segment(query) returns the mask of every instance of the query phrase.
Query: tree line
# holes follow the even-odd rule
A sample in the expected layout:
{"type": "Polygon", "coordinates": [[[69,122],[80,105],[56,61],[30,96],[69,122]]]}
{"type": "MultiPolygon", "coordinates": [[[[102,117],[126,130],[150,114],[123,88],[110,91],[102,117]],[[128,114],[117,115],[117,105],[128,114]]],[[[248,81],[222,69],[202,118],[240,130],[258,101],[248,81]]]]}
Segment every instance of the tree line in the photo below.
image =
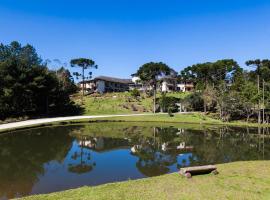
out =
{"type": "MultiPolygon", "coordinates": [[[[135,74],[140,77],[141,81],[151,86],[154,93],[154,113],[156,109],[156,99],[155,94],[157,89],[157,85],[163,75],[170,75],[178,79],[179,82],[188,83],[193,83],[195,87],[194,91],[189,94],[186,98],[180,100],[182,104],[187,110],[194,111],[201,111],[207,113],[211,113],[216,117],[224,121],[236,120],[245,118],[248,121],[257,117],[258,123],[264,123],[269,121],[269,117],[270,83],[270,60],[265,59],[263,60],[258,59],[254,60],[250,60],[245,63],[250,70],[246,70],[242,67],[233,59],[225,59],[212,62],[201,63],[186,67],[177,74],[174,70],[164,63],[155,63],[153,62],[142,65],[135,74]]],[[[161,105],[166,105],[171,109],[177,110],[175,107],[175,98],[171,97],[166,98],[164,94],[158,103],[161,105]]]]}
{"type": "MultiPolygon", "coordinates": [[[[233,59],[225,59],[212,62],[201,63],[186,67],[178,73],[166,64],[161,62],[152,62],[142,65],[135,74],[140,77],[141,81],[146,84],[152,89],[153,94],[153,111],[157,111],[156,104],[170,111],[176,111],[175,104],[177,101],[172,97],[168,97],[164,94],[156,102],[156,91],[161,77],[168,75],[175,77],[179,81],[187,83],[193,82],[195,89],[185,98],[179,100],[184,107],[188,110],[195,111],[202,111],[206,113],[211,113],[218,118],[225,121],[235,120],[244,118],[248,121],[256,118],[258,123],[269,122],[270,78],[270,60],[250,60],[246,62],[246,67],[251,70],[246,70],[242,67],[233,59]]],[[[8,117],[49,115],[56,115],[77,114],[82,111],[80,107],[76,106],[70,99],[70,95],[77,92],[77,87],[69,70],[62,67],[55,70],[50,70],[47,63],[42,60],[37,53],[34,47],[28,44],[23,46],[18,42],[14,41],[8,45],[0,44],[0,119],[4,119],[8,117]]],[[[76,72],[73,75],[78,78],[82,78],[83,82],[83,93],[85,85],[84,80],[92,78],[92,72],[85,72],[92,68],[97,68],[96,64],[93,60],[84,58],[77,58],[70,61],[71,67],[81,67],[82,73],[76,72]]]]}
{"type": "Polygon", "coordinates": [[[41,59],[37,53],[34,47],[28,44],[24,46],[15,41],[8,45],[0,44],[0,119],[3,120],[9,117],[29,116],[52,115],[61,115],[77,113],[80,109],[70,100],[70,95],[77,91],[77,87],[75,84],[71,74],[68,70],[63,67],[56,70],[49,70],[46,62],[41,59]]]}
{"type": "MultiPolygon", "coordinates": [[[[224,121],[235,120],[245,118],[248,122],[251,117],[257,117],[258,123],[269,122],[268,114],[270,95],[269,85],[270,81],[270,60],[262,60],[258,59],[254,60],[250,60],[246,62],[246,68],[250,68],[250,70],[245,70],[235,61],[231,59],[227,59],[223,60],[219,60],[215,62],[209,62],[190,66],[181,71],[180,75],[180,79],[184,81],[191,81],[195,83],[196,89],[193,95],[197,95],[197,98],[201,98],[203,103],[203,112],[215,112],[219,114],[219,118],[224,121]]],[[[195,106],[191,106],[195,109],[199,108],[195,106]]]]}

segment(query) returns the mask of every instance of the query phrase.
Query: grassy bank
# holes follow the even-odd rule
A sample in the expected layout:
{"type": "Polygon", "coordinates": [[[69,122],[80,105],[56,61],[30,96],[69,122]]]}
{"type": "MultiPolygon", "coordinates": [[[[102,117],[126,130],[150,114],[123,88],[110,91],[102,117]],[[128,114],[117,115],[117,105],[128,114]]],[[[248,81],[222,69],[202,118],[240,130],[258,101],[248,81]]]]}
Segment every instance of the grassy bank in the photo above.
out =
{"type": "Polygon", "coordinates": [[[130,95],[130,93],[126,92],[127,93],[121,92],[123,93],[108,93],[101,95],[96,94],[83,97],[83,103],[81,97],[79,94],[75,95],[72,99],[74,102],[82,107],[84,111],[83,115],[90,115],[113,114],[125,114],[136,113],[149,112],[151,111],[152,99],[148,97],[144,96],[138,100],[130,95]]]}
{"type": "Polygon", "coordinates": [[[204,115],[205,114],[199,113],[191,113],[187,114],[176,114],[175,113],[173,117],[171,117],[167,114],[161,114],[141,116],[111,117],[98,118],[73,120],[62,121],[49,123],[39,124],[14,128],[10,129],[0,130],[0,134],[8,131],[12,131],[30,128],[42,127],[60,125],[64,125],[82,123],[103,122],[132,122],[136,123],[140,122],[140,124],[143,123],[151,122],[157,124],[157,125],[161,123],[167,123],[167,125],[171,125],[175,126],[178,124],[182,126],[194,126],[195,124],[200,125],[219,125],[234,126],[247,127],[270,126],[268,125],[258,125],[257,123],[235,122],[225,123],[219,120],[214,119],[204,115]]]}
{"type": "Polygon", "coordinates": [[[239,126],[257,127],[259,126],[263,127],[264,126],[270,126],[266,124],[264,125],[256,123],[248,123],[243,121],[223,122],[220,120],[214,119],[202,113],[186,113],[180,114],[182,113],[177,113],[172,117],[171,117],[167,114],[157,114],[154,116],[148,115],[150,116],[140,116],[122,117],[102,118],[90,120],[91,121],[97,121],[101,120],[108,121],[119,121],[140,122],[156,122],[177,123],[186,123],[193,124],[218,125],[239,126]]]}
{"type": "MultiPolygon", "coordinates": [[[[84,98],[83,105],[81,99],[81,95],[77,94],[72,98],[76,103],[83,107],[84,112],[82,113],[85,115],[92,115],[115,114],[123,114],[146,113],[152,113],[152,105],[153,99],[144,94],[142,94],[140,98],[136,98],[132,97],[130,93],[126,92],[125,93],[121,92],[122,93],[107,93],[102,95],[86,96],[84,98]]],[[[226,123],[216,119],[211,118],[210,116],[206,116],[202,114],[196,113],[198,114],[184,115],[185,116],[177,114],[173,117],[163,116],[158,115],[154,117],[150,116],[143,117],[113,118],[113,120],[136,121],[158,121],[171,122],[194,123],[220,124],[239,126],[258,126],[258,123],[247,123],[244,121],[237,121],[226,123]]],[[[191,93],[172,92],[165,95],[176,97],[182,99],[189,95],[191,93]]],[[[162,94],[158,93],[157,98],[159,98],[162,94]]]]}
{"type": "Polygon", "coordinates": [[[171,123],[175,125],[178,123],[179,124],[184,125],[182,124],[190,125],[194,124],[207,125],[222,125],[229,126],[250,127],[266,127],[270,126],[266,124],[264,125],[260,125],[256,123],[247,123],[242,121],[228,122],[223,122],[219,120],[215,119],[212,118],[202,113],[198,113],[194,112],[196,113],[177,113],[172,116],[172,117],[165,113],[166,114],[157,114],[153,115],[120,117],[111,117],[101,118],[89,119],[75,120],[64,122],[58,122],[54,124],[77,123],[97,122],[101,121],[114,122],[139,122],[143,123],[145,122],[166,123],[171,123]]]}
{"type": "MultiPolygon", "coordinates": [[[[112,114],[128,114],[133,113],[152,112],[152,108],[153,98],[148,96],[144,94],[137,98],[132,97],[130,93],[127,92],[107,93],[101,95],[96,94],[83,97],[83,103],[80,95],[78,94],[74,95],[72,99],[75,103],[81,106],[84,110],[84,115],[89,115],[112,114]]],[[[190,93],[182,93],[176,92],[178,93],[168,93],[167,96],[171,96],[179,98],[183,98],[190,93]]],[[[157,98],[158,98],[162,95],[158,93],[157,98]]]]}
{"type": "Polygon", "coordinates": [[[47,200],[54,199],[74,199],[81,200],[85,199],[98,200],[109,199],[113,200],[120,199],[126,199],[133,200],[138,199],[142,200],[157,199],[217,199],[221,200],[224,199],[253,199],[251,200],[258,199],[270,199],[270,161],[252,161],[248,162],[238,162],[218,165],[219,175],[207,175],[195,176],[189,180],[182,177],[176,173],[156,177],[117,183],[107,184],[95,187],[84,187],[72,190],[49,194],[33,196],[24,199],[30,200],[35,199],[47,200]]]}

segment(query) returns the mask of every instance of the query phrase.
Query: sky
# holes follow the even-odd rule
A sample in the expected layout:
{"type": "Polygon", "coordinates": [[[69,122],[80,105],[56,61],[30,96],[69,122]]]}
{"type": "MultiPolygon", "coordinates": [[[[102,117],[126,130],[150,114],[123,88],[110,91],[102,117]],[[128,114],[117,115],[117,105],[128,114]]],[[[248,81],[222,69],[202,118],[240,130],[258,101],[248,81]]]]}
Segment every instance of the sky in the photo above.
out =
{"type": "Polygon", "coordinates": [[[70,59],[81,57],[92,58],[100,68],[92,71],[94,76],[103,75],[124,78],[129,78],[143,64],[151,61],[156,62],[164,62],[177,71],[193,64],[228,58],[232,58],[239,62],[243,67],[246,60],[260,58],[270,58],[270,0],[265,0],[0,0],[0,42],[6,44],[16,40],[24,45],[28,43],[34,46],[42,59],[59,59],[63,63],[69,63],[70,59]]]}

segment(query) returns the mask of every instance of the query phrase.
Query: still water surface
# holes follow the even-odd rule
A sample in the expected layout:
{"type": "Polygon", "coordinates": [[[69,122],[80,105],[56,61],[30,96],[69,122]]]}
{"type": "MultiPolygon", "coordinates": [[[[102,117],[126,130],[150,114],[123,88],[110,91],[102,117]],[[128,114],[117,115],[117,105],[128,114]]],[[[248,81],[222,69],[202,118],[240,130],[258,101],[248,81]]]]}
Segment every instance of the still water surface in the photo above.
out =
{"type": "Polygon", "coordinates": [[[270,138],[269,131],[255,128],[209,127],[194,126],[142,123],[94,123],[85,125],[75,125],[40,128],[14,132],[0,135],[0,199],[4,199],[29,195],[59,191],[87,185],[96,185],[118,181],[155,176],[178,171],[179,167],[207,164],[212,164],[246,160],[261,160],[270,158],[270,138]]]}

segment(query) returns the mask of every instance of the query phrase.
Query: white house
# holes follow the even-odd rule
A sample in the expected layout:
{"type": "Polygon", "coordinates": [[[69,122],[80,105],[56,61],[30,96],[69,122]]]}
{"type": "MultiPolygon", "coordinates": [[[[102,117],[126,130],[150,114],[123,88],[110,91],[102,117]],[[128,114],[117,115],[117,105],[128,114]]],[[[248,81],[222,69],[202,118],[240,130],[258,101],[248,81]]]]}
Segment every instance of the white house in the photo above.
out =
{"type": "MultiPolygon", "coordinates": [[[[99,76],[92,80],[86,81],[85,82],[85,89],[89,91],[97,92],[101,93],[112,92],[121,92],[128,91],[129,89],[129,85],[133,83],[131,79],[122,79],[111,77],[103,76],[99,76]]],[[[80,84],[81,89],[83,84],[81,81],[80,84]]]]}
{"type": "MultiPolygon", "coordinates": [[[[132,79],[122,79],[113,77],[103,76],[99,76],[94,79],[87,81],[85,81],[85,90],[88,91],[103,93],[110,92],[123,92],[131,90],[136,89],[140,91],[144,91],[151,90],[151,86],[142,84],[139,77],[133,76],[132,79]]],[[[176,77],[170,76],[165,76],[160,79],[160,84],[158,85],[158,89],[162,92],[167,92],[180,91],[184,92],[189,91],[193,91],[194,87],[193,83],[179,83],[176,77]]],[[[80,88],[84,87],[83,86],[82,82],[79,83],[80,88]]]]}
{"type": "Polygon", "coordinates": [[[177,85],[177,91],[180,91],[184,92],[191,91],[194,89],[194,84],[192,83],[180,83],[178,84],[177,85]]]}

